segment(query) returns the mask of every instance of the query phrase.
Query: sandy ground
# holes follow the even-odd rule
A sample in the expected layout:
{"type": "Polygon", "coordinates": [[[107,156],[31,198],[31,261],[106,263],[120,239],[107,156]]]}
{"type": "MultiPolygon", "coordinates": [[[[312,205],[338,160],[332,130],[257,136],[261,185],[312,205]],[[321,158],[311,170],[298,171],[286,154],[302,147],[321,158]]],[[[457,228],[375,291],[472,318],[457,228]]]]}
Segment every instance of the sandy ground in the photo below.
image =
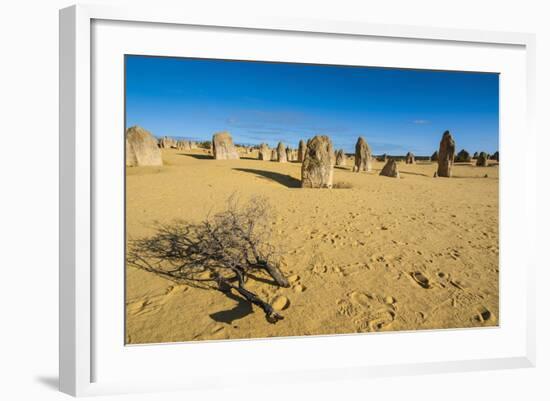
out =
{"type": "Polygon", "coordinates": [[[335,168],[334,182],[351,184],[351,188],[326,190],[299,189],[300,163],[282,163],[254,160],[255,154],[237,161],[215,161],[201,150],[185,151],[171,149],[163,151],[164,167],[127,168],[127,235],[131,240],[153,235],[152,222],[168,223],[177,218],[199,223],[209,211],[223,208],[228,197],[236,191],[242,200],[258,194],[266,196],[276,211],[277,219],[272,223],[274,243],[286,249],[281,268],[293,282],[291,288],[279,288],[251,279],[246,286],[269,302],[279,295],[287,296],[291,303],[282,313],[284,320],[270,325],[260,309],[216,291],[195,288],[173,282],[130,266],[126,266],[126,341],[130,344],[382,331],[432,329],[498,325],[499,299],[498,166],[455,165],[452,179],[433,177],[436,163],[399,164],[401,179],[377,176],[384,163],[375,161],[373,173],[351,173],[352,159],[348,159],[348,168],[335,168]]]}

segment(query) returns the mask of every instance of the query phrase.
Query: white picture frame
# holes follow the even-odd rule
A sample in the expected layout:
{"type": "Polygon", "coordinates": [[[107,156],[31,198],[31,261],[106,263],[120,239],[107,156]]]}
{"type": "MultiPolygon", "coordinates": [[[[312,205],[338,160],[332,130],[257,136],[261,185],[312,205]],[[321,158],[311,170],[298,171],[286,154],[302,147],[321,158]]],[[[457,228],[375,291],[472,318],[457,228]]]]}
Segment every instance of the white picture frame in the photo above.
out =
{"type": "MultiPolygon", "coordinates": [[[[95,326],[98,322],[94,312],[93,289],[102,284],[94,276],[94,233],[96,229],[94,197],[95,185],[94,176],[96,167],[94,155],[98,151],[93,136],[92,81],[94,61],[93,24],[98,21],[122,22],[215,28],[237,30],[332,36],[347,38],[383,38],[389,40],[410,40],[475,47],[483,45],[510,46],[520,49],[524,60],[525,81],[521,81],[526,96],[520,100],[525,107],[525,131],[520,139],[529,145],[536,142],[533,124],[535,75],[534,68],[535,36],[530,34],[371,24],[361,22],[302,20],[271,18],[224,18],[212,16],[187,15],[182,10],[168,10],[151,7],[114,8],[107,6],[79,5],[60,10],[60,364],[60,390],[74,396],[141,391],[208,388],[207,375],[199,369],[190,380],[150,378],[149,382],[134,382],[112,376],[109,380],[98,380],[95,354],[102,345],[96,345],[95,326]]],[[[523,299],[518,315],[522,320],[520,326],[523,334],[516,336],[519,350],[512,355],[495,353],[490,355],[440,361],[415,361],[413,357],[406,363],[356,363],[329,368],[325,366],[298,368],[299,374],[294,370],[275,370],[268,379],[281,381],[338,379],[344,377],[358,379],[378,376],[528,367],[535,365],[534,271],[536,262],[532,257],[524,258],[521,267],[524,280],[518,281],[519,296],[523,299]]],[[[303,339],[232,341],[230,345],[207,343],[202,345],[203,351],[209,347],[219,352],[223,346],[228,351],[249,352],[252,357],[270,342],[276,342],[278,347],[290,346],[297,341],[311,352],[318,346],[339,347],[330,337],[316,337],[311,339],[303,339]]],[[[524,246],[534,242],[536,214],[534,200],[536,180],[520,168],[510,180],[521,180],[525,192],[518,201],[525,217],[524,246]]],[[[431,342],[444,334],[434,331],[422,334],[431,342]]],[[[482,332],[472,330],[460,335],[471,339],[482,332]]],[[[344,339],[349,342],[364,341],[363,337],[349,336],[344,339]]],[[[218,385],[232,385],[230,380],[218,380],[218,385]]],[[[149,353],[171,352],[165,345],[163,349],[149,353]]],[[[416,333],[402,333],[411,340],[416,333]]],[[[140,354],[135,351],[134,364],[140,354]]],[[[501,220],[507,218],[501,210],[501,220]]],[[[260,375],[255,380],[263,380],[260,375]]]]}

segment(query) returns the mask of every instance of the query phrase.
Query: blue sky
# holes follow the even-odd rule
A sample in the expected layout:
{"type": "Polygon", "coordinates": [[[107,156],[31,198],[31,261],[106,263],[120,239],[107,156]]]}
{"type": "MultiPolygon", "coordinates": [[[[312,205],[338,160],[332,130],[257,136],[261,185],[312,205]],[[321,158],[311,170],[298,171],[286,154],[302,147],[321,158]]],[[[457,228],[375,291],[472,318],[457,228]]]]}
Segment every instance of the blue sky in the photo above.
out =
{"type": "Polygon", "coordinates": [[[265,142],[274,147],[279,141],[296,148],[299,140],[319,134],[330,135],[336,149],[342,148],[347,152],[353,152],[358,135],[364,136],[375,154],[404,154],[409,151],[419,155],[430,155],[437,149],[443,132],[448,129],[453,133],[458,149],[464,148],[472,153],[483,150],[492,153],[498,149],[499,109],[498,74],[434,71],[257,62],[135,56],[126,56],[126,126],[140,125],[159,137],[164,135],[199,140],[210,140],[214,132],[228,130],[236,143],[257,144],[265,142]]]}

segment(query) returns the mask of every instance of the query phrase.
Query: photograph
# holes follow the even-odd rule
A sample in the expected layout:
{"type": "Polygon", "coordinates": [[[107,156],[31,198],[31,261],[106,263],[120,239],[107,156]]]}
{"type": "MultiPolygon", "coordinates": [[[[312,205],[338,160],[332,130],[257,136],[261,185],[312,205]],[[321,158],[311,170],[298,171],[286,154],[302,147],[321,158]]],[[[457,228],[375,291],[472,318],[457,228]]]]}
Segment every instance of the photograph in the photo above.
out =
{"type": "Polygon", "coordinates": [[[124,58],[124,104],[125,168],[125,339],[125,345],[329,335],[368,335],[377,332],[485,328],[499,327],[499,73],[412,69],[362,65],[334,65],[285,62],[174,57],[126,54],[124,58]]]}

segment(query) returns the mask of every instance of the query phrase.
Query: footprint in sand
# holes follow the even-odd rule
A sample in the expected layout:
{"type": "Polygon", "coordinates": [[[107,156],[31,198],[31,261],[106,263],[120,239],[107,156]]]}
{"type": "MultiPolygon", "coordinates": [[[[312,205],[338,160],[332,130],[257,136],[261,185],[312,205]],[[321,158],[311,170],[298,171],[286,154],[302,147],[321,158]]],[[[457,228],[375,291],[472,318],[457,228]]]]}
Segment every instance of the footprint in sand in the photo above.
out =
{"type": "Polygon", "coordinates": [[[394,297],[390,296],[381,296],[357,291],[353,291],[349,296],[349,300],[340,300],[338,304],[338,313],[350,317],[355,317],[354,322],[357,332],[369,332],[382,330],[392,324],[396,317],[396,311],[394,305],[396,301],[394,297]]]}
{"type": "Polygon", "coordinates": [[[148,314],[154,312],[162,307],[162,305],[159,301],[159,296],[129,304],[127,306],[127,311],[131,314],[135,316],[140,316],[148,314]]]}
{"type": "Polygon", "coordinates": [[[428,278],[422,273],[418,271],[416,271],[411,273],[411,276],[415,282],[423,288],[427,289],[431,288],[431,285],[428,278]]]}
{"type": "Polygon", "coordinates": [[[224,330],[224,327],[219,325],[218,326],[214,326],[211,331],[211,334],[215,334],[219,333],[224,330]]]}
{"type": "Polygon", "coordinates": [[[484,324],[489,322],[494,321],[494,317],[490,310],[483,306],[481,306],[476,313],[473,318],[477,323],[481,323],[484,324]]]}
{"type": "Polygon", "coordinates": [[[126,307],[129,314],[136,316],[140,316],[152,313],[156,311],[161,309],[170,297],[178,293],[186,292],[189,288],[184,285],[178,285],[174,286],[168,286],[165,290],[163,294],[151,296],[150,297],[133,302],[127,303],[126,307]]]}
{"type": "Polygon", "coordinates": [[[288,282],[292,284],[297,282],[300,278],[299,276],[300,275],[294,274],[292,275],[287,278],[288,282]]]}
{"type": "Polygon", "coordinates": [[[369,301],[373,298],[368,294],[357,292],[355,291],[350,294],[350,298],[353,303],[366,307],[370,306],[369,305],[369,301]]]}
{"type": "Polygon", "coordinates": [[[461,290],[466,290],[471,286],[469,282],[464,280],[454,279],[450,280],[450,282],[453,286],[461,290]]]}
{"type": "Polygon", "coordinates": [[[350,317],[357,315],[357,311],[353,304],[349,301],[344,299],[341,299],[337,301],[337,312],[338,314],[343,316],[350,317]]]}
{"type": "Polygon", "coordinates": [[[395,319],[396,314],[393,309],[383,308],[370,313],[366,317],[359,319],[355,321],[358,332],[365,332],[380,331],[392,324],[395,319]]]}

